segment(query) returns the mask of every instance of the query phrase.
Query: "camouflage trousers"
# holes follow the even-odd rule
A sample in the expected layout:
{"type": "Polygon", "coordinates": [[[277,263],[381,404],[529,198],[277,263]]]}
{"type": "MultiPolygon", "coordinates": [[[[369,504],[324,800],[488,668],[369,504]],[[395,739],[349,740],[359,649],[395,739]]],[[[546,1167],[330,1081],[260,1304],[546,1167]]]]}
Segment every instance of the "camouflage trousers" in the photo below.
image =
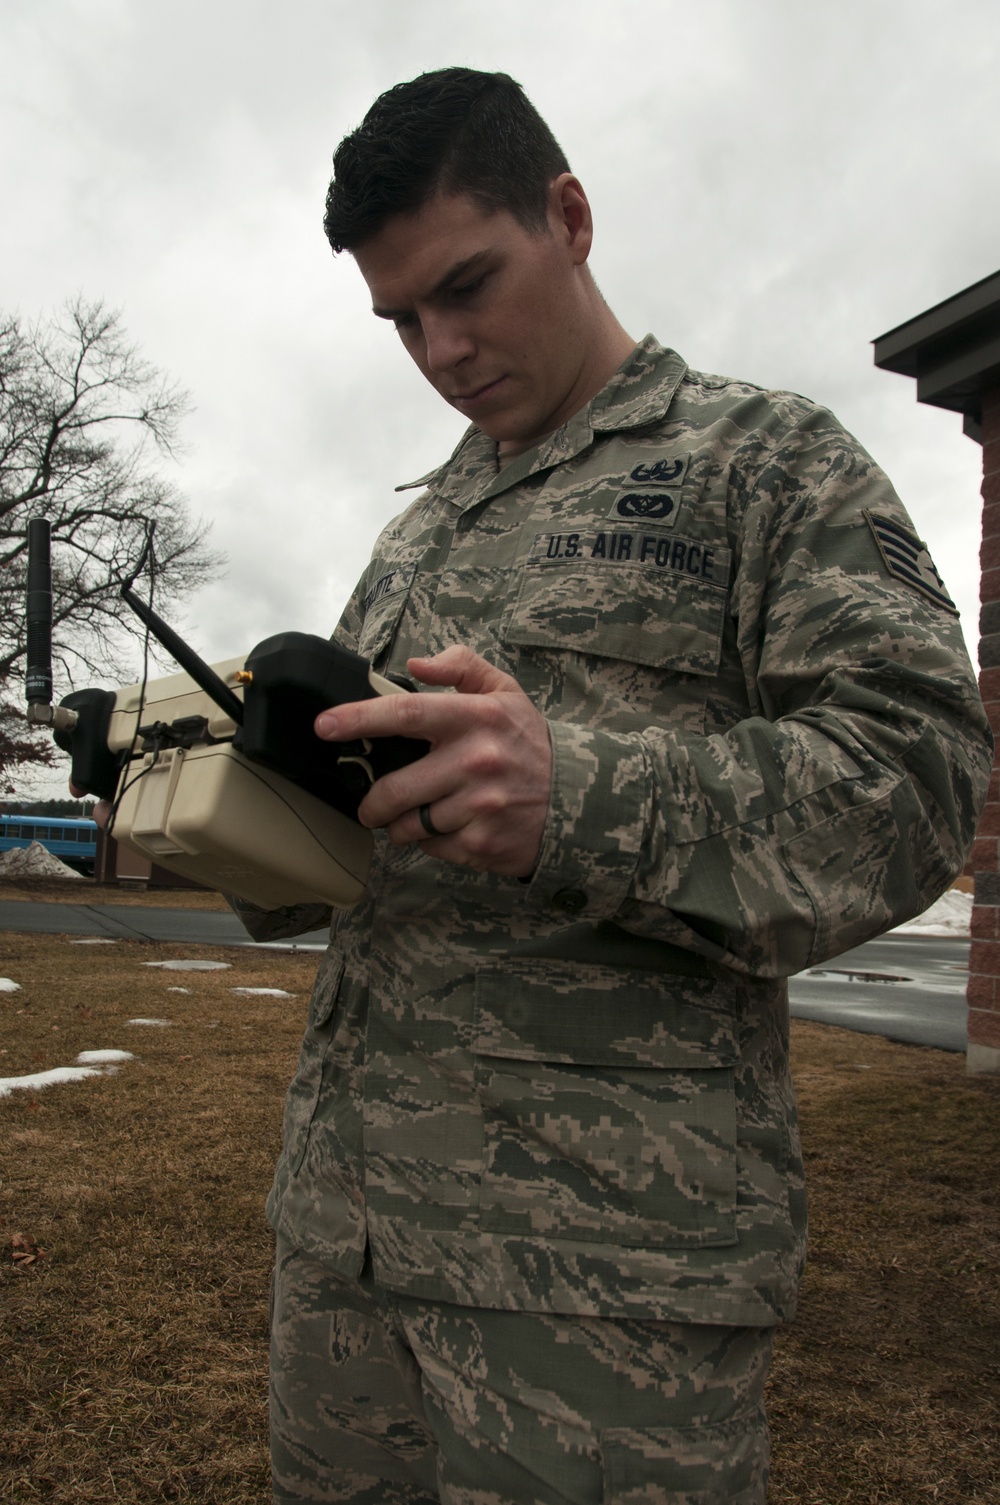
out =
{"type": "Polygon", "coordinates": [[[399,1296],[379,1288],[368,1265],[358,1281],[346,1281],[279,1241],[272,1298],[271,1435],[274,1503],[354,1501],[361,1505],[720,1505],[763,1505],[767,1490],[768,1442],[762,1395],[771,1349],[771,1330],[608,1318],[580,1318],[468,1308],[399,1296]]]}

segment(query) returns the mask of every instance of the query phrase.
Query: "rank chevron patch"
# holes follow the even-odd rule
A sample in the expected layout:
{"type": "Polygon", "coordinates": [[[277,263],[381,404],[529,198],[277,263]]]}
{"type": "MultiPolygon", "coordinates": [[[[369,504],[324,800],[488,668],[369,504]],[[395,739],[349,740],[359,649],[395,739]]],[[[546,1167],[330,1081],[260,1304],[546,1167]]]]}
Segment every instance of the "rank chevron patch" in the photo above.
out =
{"type": "Polygon", "coordinates": [[[892,575],[919,590],[937,604],[958,615],[958,609],[950,597],[925,545],[917,536],[894,519],[866,510],[865,515],[874,535],[885,565],[892,575]]]}

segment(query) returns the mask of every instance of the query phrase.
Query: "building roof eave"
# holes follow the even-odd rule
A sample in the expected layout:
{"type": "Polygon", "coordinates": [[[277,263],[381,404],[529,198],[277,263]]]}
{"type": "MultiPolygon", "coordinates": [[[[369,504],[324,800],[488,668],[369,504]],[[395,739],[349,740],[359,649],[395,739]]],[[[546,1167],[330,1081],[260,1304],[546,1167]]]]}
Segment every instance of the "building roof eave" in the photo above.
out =
{"type": "Polygon", "coordinates": [[[984,392],[1000,385],[1000,270],[872,341],[876,367],[916,378],[918,401],[961,412],[970,420],[966,432],[979,426],[984,392]]]}

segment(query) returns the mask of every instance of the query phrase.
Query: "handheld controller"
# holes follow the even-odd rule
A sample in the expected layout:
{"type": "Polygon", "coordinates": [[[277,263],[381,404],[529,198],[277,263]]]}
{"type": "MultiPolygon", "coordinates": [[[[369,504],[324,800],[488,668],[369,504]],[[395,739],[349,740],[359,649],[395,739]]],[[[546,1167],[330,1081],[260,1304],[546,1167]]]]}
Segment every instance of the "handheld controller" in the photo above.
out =
{"type": "Polygon", "coordinates": [[[244,657],[209,666],[126,585],[121,595],[186,672],[116,690],[77,690],[52,707],[51,633],[52,611],[49,524],[44,518],[29,522],[27,692],[29,722],[51,726],[57,744],[71,755],[73,785],[116,803],[112,829],[115,839],[164,867],[266,908],[317,901],[346,909],[364,893],[372,850],[372,834],[356,822],[357,808],[373,781],[426,753],[427,742],[399,737],[343,743],[322,742],[312,729],[316,714],[331,706],[383,694],[407,693],[407,688],[374,673],[363,657],[318,636],[289,631],[263,640],[244,657]]]}

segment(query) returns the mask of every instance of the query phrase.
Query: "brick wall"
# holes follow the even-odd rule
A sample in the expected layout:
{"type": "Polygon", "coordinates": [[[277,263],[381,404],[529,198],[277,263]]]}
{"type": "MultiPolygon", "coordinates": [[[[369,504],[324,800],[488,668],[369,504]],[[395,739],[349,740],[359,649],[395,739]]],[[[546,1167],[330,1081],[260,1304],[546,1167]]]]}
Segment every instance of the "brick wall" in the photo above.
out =
{"type": "MultiPolygon", "coordinates": [[[[987,802],[979,826],[970,862],[975,878],[969,984],[968,1061],[971,1070],[1000,1071],[1000,758],[995,762],[987,802]]],[[[980,686],[994,732],[1000,744],[1000,388],[995,388],[983,398],[983,520],[981,554],[980,686]]]]}

